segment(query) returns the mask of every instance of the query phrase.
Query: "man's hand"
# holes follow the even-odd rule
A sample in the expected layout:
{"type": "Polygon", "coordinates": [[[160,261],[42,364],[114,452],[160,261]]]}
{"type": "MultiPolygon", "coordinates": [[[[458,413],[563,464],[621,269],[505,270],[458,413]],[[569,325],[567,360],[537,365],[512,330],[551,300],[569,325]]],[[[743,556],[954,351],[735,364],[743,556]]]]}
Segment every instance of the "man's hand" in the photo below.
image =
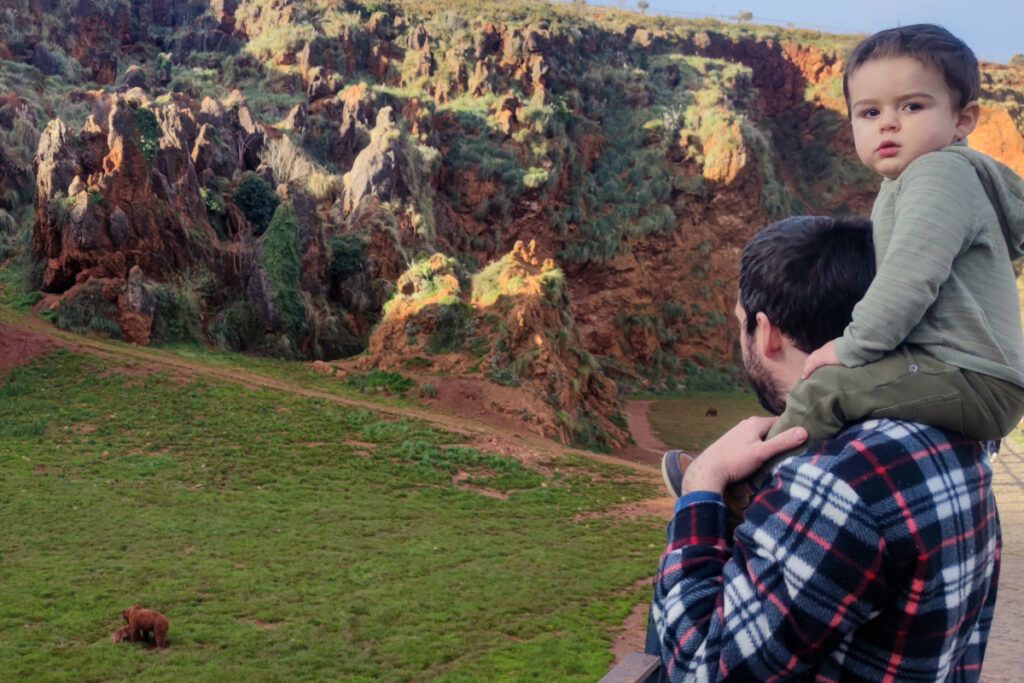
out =
{"type": "Polygon", "coordinates": [[[728,485],[745,479],[755,472],[761,465],[772,457],[798,446],[807,439],[807,431],[801,427],[792,428],[766,441],[762,440],[778,418],[772,417],[750,417],[737,424],[699,455],[687,468],[684,474],[681,489],[682,495],[694,491],[709,491],[722,494],[728,485]]]}
{"type": "Polygon", "coordinates": [[[832,340],[813,352],[806,358],[803,369],[801,379],[805,379],[811,375],[814,371],[820,367],[828,365],[842,365],[834,350],[835,340],[832,340]]]}

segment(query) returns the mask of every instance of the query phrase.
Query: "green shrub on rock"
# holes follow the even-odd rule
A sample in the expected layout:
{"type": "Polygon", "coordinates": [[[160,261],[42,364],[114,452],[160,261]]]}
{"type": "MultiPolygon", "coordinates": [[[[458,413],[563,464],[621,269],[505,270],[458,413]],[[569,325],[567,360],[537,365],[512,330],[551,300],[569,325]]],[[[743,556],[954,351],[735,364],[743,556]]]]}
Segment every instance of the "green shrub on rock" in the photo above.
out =
{"type": "Polygon", "coordinates": [[[458,302],[450,304],[437,306],[434,311],[434,319],[435,327],[430,336],[427,347],[427,351],[434,354],[454,352],[462,349],[475,330],[472,319],[473,308],[466,304],[458,302]]]}
{"type": "Polygon", "coordinates": [[[253,174],[249,174],[242,181],[233,194],[232,197],[245,216],[250,225],[255,236],[260,236],[267,230],[280,202],[275,192],[263,179],[253,174]]]}
{"type": "Polygon", "coordinates": [[[63,330],[81,333],[90,331],[97,332],[115,339],[120,339],[122,335],[120,329],[114,321],[118,313],[116,305],[104,299],[102,282],[91,282],[84,286],[75,296],[62,302],[56,314],[56,325],[63,330]]]}
{"type": "Polygon", "coordinates": [[[136,126],[140,135],[139,147],[148,165],[152,168],[156,155],[159,150],[159,142],[161,135],[161,130],[155,114],[151,110],[141,107],[134,110],[134,115],[136,126]]]}
{"type": "Polygon", "coordinates": [[[262,341],[265,335],[264,325],[257,310],[252,302],[242,299],[233,302],[221,311],[214,317],[209,326],[209,335],[212,342],[220,349],[235,351],[245,351],[257,348],[262,341]]]}
{"type": "Polygon", "coordinates": [[[291,204],[287,203],[279,206],[273,215],[263,240],[263,265],[272,287],[273,300],[281,314],[286,332],[291,339],[298,340],[301,335],[306,316],[306,310],[299,292],[300,288],[300,252],[299,233],[300,227],[291,204]]]}
{"type": "Polygon", "coordinates": [[[331,258],[329,269],[330,276],[334,280],[341,280],[357,272],[365,267],[365,254],[369,238],[364,234],[358,233],[349,233],[333,237],[329,243],[331,258]]]}

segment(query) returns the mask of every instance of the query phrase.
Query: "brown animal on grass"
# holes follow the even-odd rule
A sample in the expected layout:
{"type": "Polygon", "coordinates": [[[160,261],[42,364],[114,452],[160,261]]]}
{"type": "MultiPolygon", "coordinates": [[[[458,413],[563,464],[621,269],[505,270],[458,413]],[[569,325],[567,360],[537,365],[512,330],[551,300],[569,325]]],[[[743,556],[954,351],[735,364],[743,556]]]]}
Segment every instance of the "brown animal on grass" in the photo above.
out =
{"type": "Polygon", "coordinates": [[[114,632],[111,636],[111,642],[115,643],[130,642],[132,641],[130,626],[126,625],[114,631],[114,632]]]}
{"type": "Polygon", "coordinates": [[[148,634],[152,633],[157,647],[166,647],[166,636],[169,624],[167,618],[159,613],[136,605],[121,612],[128,625],[130,641],[147,641],[148,634]]]}
{"type": "Polygon", "coordinates": [[[705,417],[717,417],[718,413],[717,409],[714,407],[709,407],[705,413],[705,417]]]}

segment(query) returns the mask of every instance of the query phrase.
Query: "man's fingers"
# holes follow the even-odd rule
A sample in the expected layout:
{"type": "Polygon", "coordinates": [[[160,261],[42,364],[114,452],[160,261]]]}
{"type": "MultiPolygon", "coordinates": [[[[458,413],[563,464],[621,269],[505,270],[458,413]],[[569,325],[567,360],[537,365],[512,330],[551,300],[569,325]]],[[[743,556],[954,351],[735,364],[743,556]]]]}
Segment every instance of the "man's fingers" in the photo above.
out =
{"type": "Polygon", "coordinates": [[[745,419],[741,422],[757,433],[759,439],[762,439],[767,434],[778,419],[776,416],[752,416],[745,419]]]}
{"type": "Polygon", "coordinates": [[[766,452],[765,459],[794,448],[805,442],[807,438],[808,434],[805,428],[797,426],[789,429],[764,442],[764,447],[766,452]]]}

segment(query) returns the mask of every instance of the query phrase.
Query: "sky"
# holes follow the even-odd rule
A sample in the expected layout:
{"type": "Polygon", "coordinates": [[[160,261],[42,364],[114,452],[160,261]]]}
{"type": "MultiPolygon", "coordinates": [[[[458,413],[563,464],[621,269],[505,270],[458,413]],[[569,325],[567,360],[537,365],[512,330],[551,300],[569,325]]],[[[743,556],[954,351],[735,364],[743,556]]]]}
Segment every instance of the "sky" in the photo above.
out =
{"type": "MultiPolygon", "coordinates": [[[[843,2],[832,0],[789,0],[785,2],[761,0],[647,0],[650,6],[647,12],[687,18],[710,16],[727,20],[744,10],[753,14],[753,23],[786,26],[791,23],[798,28],[807,28],[832,33],[870,34],[894,26],[918,23],[938,23],[954,33],[972,48],[979,59],[1006,64],[1013,54],[1024,53],[1024,0],[847,0],[843,2]]],[[[627,9],[636,9],[636,0],[587,0],[589,5],[621,6],[627,9]]]]}

